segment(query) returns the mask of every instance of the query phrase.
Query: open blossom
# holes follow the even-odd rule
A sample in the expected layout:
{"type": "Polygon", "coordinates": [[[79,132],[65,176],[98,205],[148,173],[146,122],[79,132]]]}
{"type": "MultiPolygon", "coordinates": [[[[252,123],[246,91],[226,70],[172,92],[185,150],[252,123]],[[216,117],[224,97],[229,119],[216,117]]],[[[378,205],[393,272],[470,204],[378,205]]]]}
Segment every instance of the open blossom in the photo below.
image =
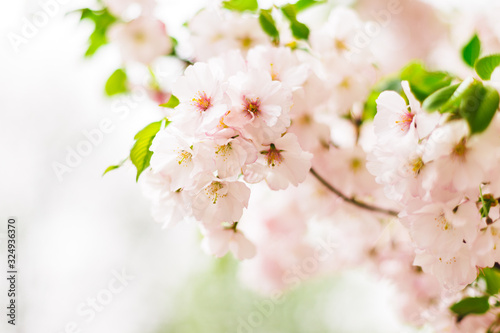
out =
{"type": "Polygon", "coordinates": [[[409,203],[407,208],[401,215],[401,222],[408,227],[413,240],[419,249],[427,249],[440,254],[456,252],[464,244],[472,245],[479,231],[481,217],[474,201],[469,199],[462,203],[459,198],[445,203],[426,203],[419,200],[415,200],[409,203]]]}
{"type": "Polygon", "coordinates": [[[487,173],[493,163],[496,159],[495,150],[492,145],[497,139],[494,133],[487,131],[479,135],[470,136],[467,123],[463,120],[455,120],[447,123],[435,130],[429,138],[423,157],[425,161],[433,160],[433,163],[429,165],[433,173],[433,182],[428,184],[429,189],[437,187],[445,187],[452,190],[459,191],[464,191],[471,188],[477,189],[480,183],[485,180],[487,173]]]}
{"type": "Polygon", "coordinates": [[[166,175],[161,172],[155,173],[150,170],[144,173],[141,184],[142,182],[143,191],[152,201],[151,213],[155,221],[162,224],[163,228],[166,228],[174,225],[180,221],[187,219],[192,213],[188,196],[184,190],[171,191],[170,186],[171,180],[170,176],[166,175]]]}
{"type": "Polygon", "coordinates": [[[205,61],[212,57],[220,55],[231,50],[238,49],[245,53],[251,48],[261,44],[270,44],[270,40],[261,28],[257,17],[252,16],[222,9],[215,9],[211,8],[200,11],[188,24],[191,34],[195,57],[199,61],[205,61]]]}
{"type": "Polygon", "coordinates": [[[377,183],[384,185],[384,192],[387,197],[395,201],[405,202],[414,197],[424,197],[426,193],[422,185],[423,180],[426,179],[426,169],[422,158],[424,146],[411,138],[403,141],[405,144],[399,149],[395,151],[390,146],[382,145],[376,145],[373,151],[367,157],[367,168],[370,173],[376,177],[375,179],[377,183]]]}
{"type": "Polygon", "coordinates": [[[179,189],[190,189],[195,185],[194,176],[201,172],[203,167],[197,168],[195,166],[193,144],[191,140],[175,130],[174,127],[167,127],[166,129],[159,132],[154,139],[150,149],[154,153],[150,162],[153,172],[160,172],[170,177],[170,182],[169,187],[171,191],[176,191],[179,189]]]}
{"type": "Polygon", "coordinates": [[[229,79],[229,85],[227,93],[231,100],[231,111],[224,120],[227,125],[241,130],[246,137],[250,138],[259,143],[272,141],[285,132],[287,127],[290,126],[290,117],[289,113],[292,103],[292,94],[289,88],[285,87],[279,81],[273,81],[271,75],[265,71],[259,71],[251,68],[247,73],[239,73],[229,79]]]}
{"type": "Polygon", "coordinates": [[[214,140],[208,140],[200,144],[199,146],[204,146],[209,152],[204,154],[206,158],[214,159],[215,163],[215,167],[217,171],[217,176],[221,179],[231,178],[236,179],[242,172],[242,166],[253,163],[257,160],[258,154],[256,147],[250,142],[237,135],[228,139],[214,137],[214,140]]]}
{"type": "Polygon", "coordinates": [[[222,118],[228,110],[227,103],[222,80],[223,78],[221,70],[215,64],[197,63],[186,69],[184,75],[178,78],[173,89],[173,94],[178,98],[180,103],[176,108],[171,120],[177,123],[186,132],[194,136],[202,136],[220,123],[222,118]]]}
{"type": "Polygon", "coordinates": [[[409,228],[411,237],[417,247],[417,256],[414,264],[421,266],[424,270],[436,276],[444,287],[453,290],[459,290],[474,280],[476,276],[476,265],[472,251],[474,241],[478,235],[481,224],[481,218],[475,201],[467,199],[463,200],[457,199],[444,203],[427,203],[417,200],[411,201],[405,211],[400,214],[400,218],[403,224],[409,228]]]}
{"type": "Polygon", "coordinates": [[[146,16],[142,16],[127,23],[117,24],[110,32],[110,38],[116,42],[120,48],[123,59],[127,62],[132,61],[140,62],[147,65],[157,58],[163,55],[168,55],[172,49],[172,43],[167,33],[166,28],[164,23],[154,18],[146,16]]]}
{"type": "Polygon", "coordinates": [[[291,184],[295,186],[304,181],[311,167],[311,162],[312,154],[303,151],[300,146],[295,135],[287,132],[287,134],[267,145],[263,145],[260,151],[260,155],[257,163],[250,165],[244,169],[245,180],[251,183],[260,181],[265,179],[270,188],[274,190],[286,189],[291,184]]]}
{"type": "Polygon", "coordinates": [[[366,167],[366,154],[360,146],[342,148],[330,147],[328,151],[323,153],[317,153],[313,161],[314,168],[328,180],[334,186],[342,189],[343,193],[349,196],[356,195],[371,195],[378,186],[374,181],[373,177],[368,171],[366,167]]]}
{"type": "Polygon", "coordinates": [[[247,56],[248,62],[248,66],[251,68],[268,71],[273,80],[280,81],[285,85],[293,89],[299,89],[308,76],[309,65],[305,63],[301,63],[297,57],[296,53],[293,53],[290,48],[284,47],[277,48],[269,46],[257,46],[249,51],[247,56]]]}
{"type": "Polygon", "coordinates": [[[395,145],[399,144],[399,140],[408,135],[415,136],[415,139],[422,139],[429,135],[432,130],[436,127],[440,118],[440,113],[428,113],[424,110],[422,110],[419,102],[415,98],[411,92],[409,85],[407,81],[403,81],[402,84],[403,89],[409,101],[409,105],[406,105],[406,101],[398,93],[391,91],[382,92],[377,100],[377,113],[374,119],[375,132],[381,144],[388,143],[395,145]]]}
{"type": "Polygon", "coordinates": [[[256,246],[246,238],[242,231],[236,229],[232,223],[227,225],[223,225],[207,227],[202,227],[202,232],[204,236],[202,247],[209,253],[217,257],[223,257],[230,250],[238,260],[250,259],[256,255],[256,246]]]}
{"type": "Polygon", "coordinates": [[[316,74],[311,73],[300,89],[293,91],[293,106],[290,113],[292,120],[288,132],[296,134],[300,144],[304,150],[312,152],[317,149],[321,149],[329,144],[330,138],[330,129],[328,125],[320,120],[316,115],[324,104],[328,97],[329,93],[321,79],[316,74]]]}
{"type": "Polygon", "coordinates": [[[208,225],[213,223],[228,222],[235,222],[239,221],[243,213],[243,209],[247,207],[250,195],[250,189],[243,183],[239,181],[229,181],[212,178],[202,182],[199,190],[195,191],[192,201],[192,206],[194,217],[201,222],[208,225]]]}
{"type": "Polygon", "coordinates": [[[312,31],[311,36],[311,43],[314,49],[324,55],[333,56],[341,56],[351,58],[361,52],[366,52],[366,49],[361,50],[355,47],[359,33],[362,29],[364,24],[354,10],[341,6],[339,6],[332,10],[326,23],[319,29],[312,31]]]}
{"type": "Polygon", "coordinates": [[[427,273],[434,275],[445,288],[451,291],[458,291],[464,288],[475,280],[477,276],[477,270],[472,259],[470,250],[466,245],[462,245],[455,253],[451,254],[447,253],[442,255],[440,254],[434,254],[428,251],[417,251],[417,254],[415,258],[414,265],[420,266],[427,273]]]}
{"type": "Polygon", "coordinates": [[[474,254],[476,258],[477,266],[482,267],[492,267],[495,263],[500,261],[500,230],[497,225],[494,223],[481,230],[473,245],[474,254]]]}

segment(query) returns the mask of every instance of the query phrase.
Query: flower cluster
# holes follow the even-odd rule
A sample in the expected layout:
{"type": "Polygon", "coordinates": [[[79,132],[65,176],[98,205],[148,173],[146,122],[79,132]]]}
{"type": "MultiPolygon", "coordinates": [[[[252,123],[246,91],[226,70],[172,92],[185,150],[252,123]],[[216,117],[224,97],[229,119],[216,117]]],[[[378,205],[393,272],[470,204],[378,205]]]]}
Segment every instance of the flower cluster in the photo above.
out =
{"type": "MultiPolygon", "coordinates": [[[[168,37],[164,22],[155,17],[155,3],[151,0],[105,1],[111,14],[107,37],[120,48],[125,67],[106,84],[117,86],[109,95],[130,90],[129,69],[139,62],[151,77],[146,87],[164,121],[140,132],[129,156],[152,203],[153,218],[166,226],[185,220],[194,220],[203,235],[202,247],[219,258],[230,251],[239,259],[247,259],[241,265],[243,281],[265,293],[290,288],[307,278],[362,266],[392,282],[399,292],[397,302],[405,320],[418,326],[428,322],[439,331],[470,332],[475,325],[485,331],[500,324],[487,298],[500,293],[488,281],[490,274],[500,274],[495,265],[500,262],[500,209],[500,183],[497,166],[500,162],[500,121],[495,67],[500,63],[500,54],[481,58],[479,54],[500,52],[500,34],[494,25],[494,11],[481,15],[464,11],[459,19],[467,25],[441,21],[438,10],[423,1],[360,0],[351,8],[307,0],[260,9],[254,1],[228,0],[197,12],[185,25],[185,40],[168,37]],[[177,66],[169,80],[154,74],[163,60],[175,58],[177,66]],[[478,295],[470,303],[486,301],[480,308],[461,313],[460,299],[478,295]],[[477,32],[469,42],[448,37],[465,33],[477,32]],[[307,15],[300,15],[310,7],[313,19],[306,26],[307,15]],[[466,315],[481,313],[486,306],[489,312],[476,318],[466,315]],[[430,65],[447,71],[429,70],[430,65]]],[[[96,21],[96,29],[109,24],[96,21]]],[[[106,16],[94,11],[94,19],[106,16]]]]}
{"type": "Polygon", "coordinates": [[[498,179],[495,175],[495,169],[500,157],[497,116],[485,132],[472,135],[466,121],[462,119],[451,119],[450,115],[443,115],[437,112],[431,113],[423,109],[410,90],[408,82],[404,81],[402,85],[409,104],[396,92],[383,92],[377,100],[378,110],[374,120],[374,129],[378,142],[369,157],[368,168],[376,178],[377,182],[384,185],[385,195],[400,203],[403,210],[399,215],[401,221],[409,230],[417,250],[415,264],[437,277],[446,288],[459,291],[476,279],[478,267],[492,266],[500,258],[495,255],[494,242],[489,235],[496,232],[491,224],[498,218],[498,212],[491,211],[492,217],[480,213],[483,206],[481,198],[493,198],[498,179]]]}
{"type": "Polygon", "coordinates": [[[173,93],[179,101],[169,118],[171,124],[157,134],[150,148],[152,152],[150,177],[162,181],[163,192],[159,192],[154,201],[158,207],[165,205],[164,201],[176,197],[175,211],[179,211],[178,216],[193,216],[200,223],[205,239],[205,245],[209,252],[221,257],[230,249],[240,259],[252,257],[256,251],[236,226],[249,202],[250,192],[249,184],[265,181],[272,190],[286,189],[290,184],[295,186],[304,181],[311,166],[311,154],[303,151],[295,134],[286,132],[291,123],[290,112],[292,104],[293,77],[288,73],[300,71],[307,75],[306,68],[280,68],[280,62],[294,55],[287,49],[258,48],[250,50],[247,61],[237,52],[232,52],[223,57],[190,65],[176,82],[173,93]],[[278,54],[284,58],[278,61],[278,54]]]}

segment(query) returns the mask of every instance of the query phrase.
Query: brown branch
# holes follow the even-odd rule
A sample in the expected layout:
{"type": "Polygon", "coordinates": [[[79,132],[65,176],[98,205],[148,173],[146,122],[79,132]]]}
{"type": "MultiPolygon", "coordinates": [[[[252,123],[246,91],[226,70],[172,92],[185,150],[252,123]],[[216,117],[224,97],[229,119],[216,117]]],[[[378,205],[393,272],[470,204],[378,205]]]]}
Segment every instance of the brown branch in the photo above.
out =
{"type": "Polygon", "coordinates": [[[397,217],[398,216],[398,212],[388,209],[382,208],[361,202],[353,198],[348,197],[334,187],[329,183],[322,177],[311,167],[310,171],[314,177],[328,189],[335,194],[345,201],[364,209],[389,215],[397,217]]]}

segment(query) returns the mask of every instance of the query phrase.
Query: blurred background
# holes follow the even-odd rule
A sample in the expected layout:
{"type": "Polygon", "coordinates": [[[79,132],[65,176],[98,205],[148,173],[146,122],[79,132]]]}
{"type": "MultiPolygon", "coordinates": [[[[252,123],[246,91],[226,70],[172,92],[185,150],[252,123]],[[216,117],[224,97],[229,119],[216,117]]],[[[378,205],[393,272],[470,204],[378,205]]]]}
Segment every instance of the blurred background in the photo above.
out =
{"type": "MultiPolygon", "coordinates": [[[[15,50],[7,37],[12,32],[19,34],[27,19],[40,10],[45,1],[5,1],[0,4],[0,96],[0,142],[2,161],[0,165],[0,221],[1,271],[6,272],[5,248],[7,216],[18,217],[18,333],[103,332],[137,333],[196,332],[346,332],[413,332],[396,316],[391,299],[392,287],[359,271],[351,271],[341,275],[305,282],[275,302],[246,288],[238,278],[238,265],[230,255],[218,260],[204,254],[199,248],[200,236],[195,226],[186,224],[165,231],[151,217],[149,204],[135,180],[135,170],[131,165],[101,177],[106,166],[117,163],[127,156],[135,133],[149,123],[158,119],[159,111],[151,101],[139,98],[122,101],[127,111],[125,116],[113,111],[114,99],[106,98],[103,91],[104,83],[120,62],[118,50],[107,46],[91,59],[83,59],[92,24],[79,21],[79,15],[71,12],[77,9],[92,6],[93,2],[83,0],[61,1],[48,22],[15,50]],[[100,126],[104,118],[110,124],[108,132],[87,153],[59,178],[55,169],[82,140],[100,126]]],[[[203,0],[160,0],[161,16],[172,32],[205,4],[203,0]]],[[[7,281],[0,278],[1,308],[5,309],[7,281]]],[[[8,332],[4,314],[0,313],[0,332],[8,332]]]]}

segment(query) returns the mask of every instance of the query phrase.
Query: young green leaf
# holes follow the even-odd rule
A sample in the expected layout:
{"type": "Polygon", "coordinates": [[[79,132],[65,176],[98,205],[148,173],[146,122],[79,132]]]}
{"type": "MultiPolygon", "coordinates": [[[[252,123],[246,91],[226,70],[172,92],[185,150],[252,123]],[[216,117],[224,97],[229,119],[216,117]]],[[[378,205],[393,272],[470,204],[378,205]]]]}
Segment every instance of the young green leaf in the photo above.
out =
{"type": "Polygon", "coordinates": [[[173,95],[171,95],[170,98],[167,103],[160,104],[159,106],[168,108],[172,108],[172,109],[176,107],[180,103],[177,97],[173,95]]]}
{"type": "MultiPolygon", "coordinates": [[[[151,145],[154,138],[161,128],[163,120],[157,122],[153,122],[137,133],[134,138],[136,141],[130,152],[130,158],[132,162],[136,167],[137,171],[136,181],[138,180],[141,173],[149,167],[151,158],[153,154],[149,149],[151,145]]],[[[166,120],[166,125],[168,125],[170,121],[166,120]]]]}
{"type": "Polygon", "coordinates": [[[117,69],[108,79],[105,85],[105,91],[107,96],[112,96],[117,94],[124,93],[128,92],[127,81],[127,75],[124,69],[117,69]]]}
{"type": "Polygon", "coordinates": [[[108,43],[107,36],[107,31],[110,26],[117,21],[117,18],[110,13],[107,9],[98,10],[97,12],[87,8],[81,10],[81,20],[87,19],[93,21],[94,25],[94,30],[89,38],[89,44],[88,48],[85,53],[85,57],[89,57],[95,54],[96,51],[102,46],[108,43]]]}
{"type": "Polygon", "coordinates": [[[488,127],[492,119],[499,107],[500,97],[496,89],[488,86],[484,86],[481,82],[476,81],[464,96],[460,104],[459,113],[468,123],[472,134],[481,133],[488,127]]]}
{"type": "Polygon", "coordinates": [[[493,72],[500,64],[500,54],[494,54],[478,59],[476,62],[474,66],[477,74],[479,75],[481,79],[486,80],[490,80],[493,72]]]}
{"type": "Polygon", "coordinates": [[[325,3],[328,1],[324,0],[298,0],[294,5],[296,12],[298,13],[312,6],[325,3]]]}
{"type": "Polygon", "coordinates": [[[280,8],[284,15],[290,22],[291,31],[293,36],[298,39],[303,39],[307,40],[309,36],[310,31],[308,27],[304,24],[298,21],[296,17],[297,13],[295,6],[291,4],[288,4],[280,8]]]}
{"type": "Polygon", "coordinates": [[[127,159],[124,159],[124,160],[120,162],[120,163],[116,165],[112,165],[107,168],[106,169],[104,172],[102,176],[103,176],[107,173],[111,171],[119,168],[124,164],[127,159]]]}
{"type": "Polygon", "coordinates": [[[480,271],[482,271],[481,276],[483,276],[486,282],[486,292],[490,295],[495,295],[499,293],[500,291],[500,270],[496,268],[492,267],[493,268],[485,268],[480,271]]]}
{"type": "Polygon", "coordinates": [[[435,111],[441,108],[448,103],[459,86],[459,83],[454,85],[442,88],[433,93],[425,99],[422,105],[422,109],[429,111],[435,111]]]}
{"type": "Polygon", "coordinates": [[[481,44],[481,43],[476,33],[471,39],[464,47],[462,50],[462,57],[466,64],[470,66],[470,67],[474,67],[474,65],[480,54],[481,44]]]}
{"type": "Polygon", "coordinates": [[[256,11],[258,8],[258,4],[257,0],[227,0],[222,3],[222,4],[224,8],[236,11],[241,11],[239,12],[248,11],[256,11]]]}
{"type": "Polygon", "coordinates": [[[485,313],[489,310],[490,306],[488,300],[489,296],[485,296],[481,297],[472,297],[466,298],[454,304],[450,308],[450,310],[455,313],[458,317],[458,322],[466,316],[472,314],[481,314],[485,313]]]}
{"type": "Polygon", "coordinates": [[[408,80],[412,92],[419,101],[422,102],[431,94],[440,89],[450,85],[452,81],[452,77],[448,73],[436,71],[434,72],[426,70],[422,64],[417,62],[413,62],[406,66],[401,72],[401,80],[408,80]]]}
{"type": "Polygon", "coordinates": [[[310,32],[309,28],[304,24],[298,21],[292,21],[291,24],[292,35],[296,38],[299,39],[307,40],[309,36],[310,32]]]}
{"type": "Polygon", "coordinates": [[[266,10],[262,9],[260,11],[259,17],[259,21],[262,28],[265,33],[269,35],[274,43],[279,43],[279,32],[276,27],[275,22],[272,16],[272,10],[270,9],[266,10]]]}

